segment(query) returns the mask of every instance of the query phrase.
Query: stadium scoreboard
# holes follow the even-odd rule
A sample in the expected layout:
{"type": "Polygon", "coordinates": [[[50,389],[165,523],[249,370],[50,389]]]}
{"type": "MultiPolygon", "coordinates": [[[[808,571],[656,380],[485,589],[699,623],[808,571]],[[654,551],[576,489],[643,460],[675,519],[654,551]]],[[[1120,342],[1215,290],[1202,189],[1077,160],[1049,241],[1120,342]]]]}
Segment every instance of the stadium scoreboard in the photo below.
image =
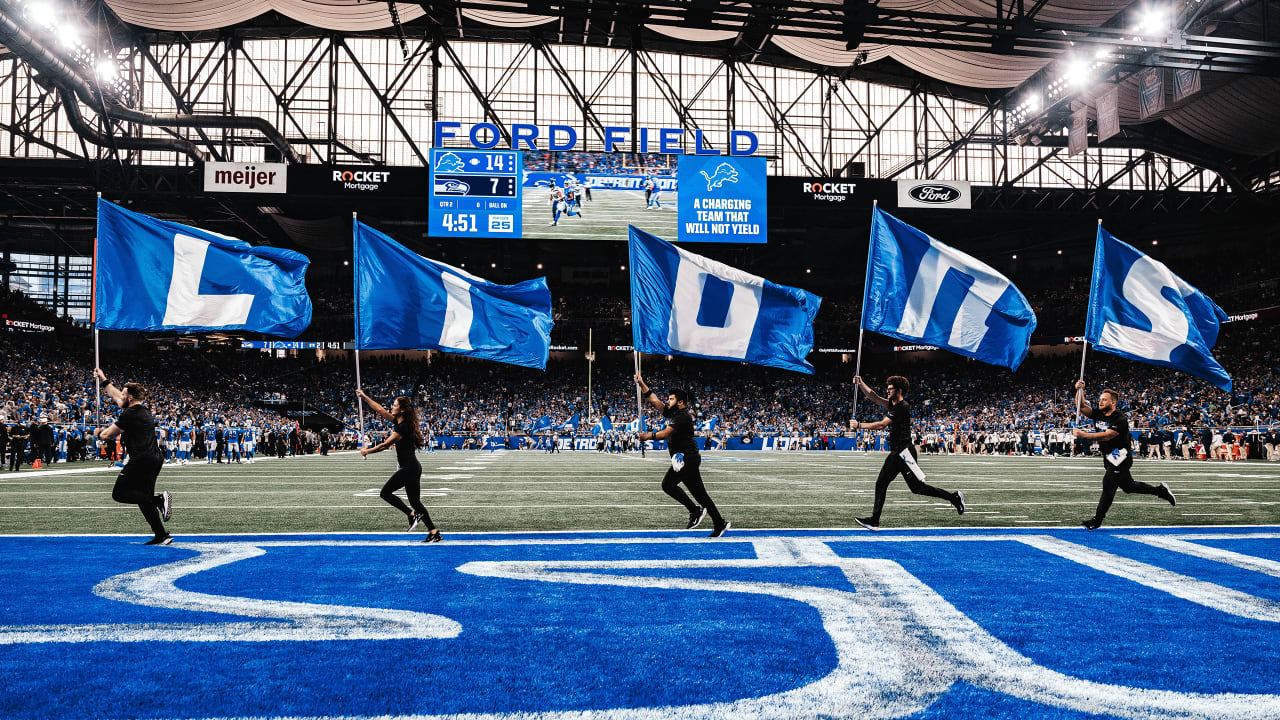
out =
{"type": "Polygon", "coordinates": [[[429,226],[431,235],[446,237],[503,238],[520,238],[522,221],[522,180],[523,164],[522,153],[518,151],[478,150],[447,148],[432,148],[430,152],[429,226]]]}

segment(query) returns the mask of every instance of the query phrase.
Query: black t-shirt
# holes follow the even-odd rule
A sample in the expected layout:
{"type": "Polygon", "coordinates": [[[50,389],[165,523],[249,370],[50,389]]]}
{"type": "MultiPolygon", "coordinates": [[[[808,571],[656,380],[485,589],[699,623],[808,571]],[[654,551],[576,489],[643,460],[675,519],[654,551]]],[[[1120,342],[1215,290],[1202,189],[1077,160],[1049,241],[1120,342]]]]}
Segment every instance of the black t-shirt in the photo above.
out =
{"type": "Polygon", "coordinates": [[[694,437],[695,426],[688,409],[667,408],[662,412],[673,432],[667,439],[669,454],[683,453],[687,456],[697,456],[699,452],[694,437]]]}
{"type": "Polygon", "coordinates": [[[904,400],[889,406],[887,416],[890,420],[889,433],[890,452],[899,452],[911,445],[911,434],[910,411],[908,402],[904,400]]]}
{"type": "Polygon", "coordinates": [[[1118,435],[1108,440],[1099,440],[1100,451],[1105,455],[1117,449],[1130,450],[1132,445],[1127,418],[1123,412],[1113,408],[1110,414],[1103,415],[1098,408],[1091,408],[1088,417],[1103,425],[1099,430],[1111,429],[1116,431],[1118,435]]]}
{"type": "Polygon", "coordinates": [[[395,444],[397,460],[401,468],[419,465],[415,452],[416,447],[411,426],[408,421],[401,421],[395,425],[394,432],[400,436],[395,444]]]}
{"type": "Polygon", "coordinates": [[[129,457],[130,462],[162,459],[156,441],[154,420],[149,410],[144,405],[134,404],[121,412],[114,424],[123,431],[122,441],[129,457]]]}

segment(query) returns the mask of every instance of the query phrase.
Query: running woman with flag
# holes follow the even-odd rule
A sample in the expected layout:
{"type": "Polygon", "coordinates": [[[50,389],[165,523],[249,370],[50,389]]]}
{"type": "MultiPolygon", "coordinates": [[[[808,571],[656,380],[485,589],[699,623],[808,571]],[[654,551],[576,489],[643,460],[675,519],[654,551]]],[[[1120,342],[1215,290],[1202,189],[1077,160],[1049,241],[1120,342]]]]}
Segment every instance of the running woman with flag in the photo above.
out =
{"type": "Polygon", "coordinates": [[[879,421],[868,423],[856,422],[856,429],[877,430],[889,427],[889,453],[876,480],[873,512],[869,517],[855,519],[859,526],[878,532],[888,487],[898,475],[902,475],[912,493],[947,500],[962,516],[966,510],[963,494],[959,491],[951,492],[924,483],[925,475],[916,462],[918,454],[911,437],[910,407],[904,396],[909,390],[909,382],[904,376],[892,376],[887,379],[887,397],[878,396],[859,376],[855,376],[853,382],[871,401],[888,410],[886,417],[879,421]]]}
{"type": "Polygon", "coordinates": [[[361,390],[357,390],[357,395],[377,414],[393,424],[394,430],[381,444],[359,450],[362,456],[383,451],[394,444],[399,468],[381,489],[380,496],[384,501],[405,513],[409,522],[408,530],[412,531],[421,523],[425,523],[430,532],[424,542],[440,542],[443,536],[433,523],[427,510],[420,501],[420,486],[422,469],[415,452],[424,442],[417,414],[408,396],[396,397],[391,413],[361,390]],[[411,508],[395,495],[395,490],[405,489],[411,508]]]}
{"type": "Polygon", "coordinates": [[[723,518],[706,491],[700,472],[701,457],[694,437],[694,422],[689,410],[690,398],[686,391],[678,389],[670,390],[665,404],[647,385],[638,372],[634,377],[642,393],[667,421],[666,427],[657,432],[638,432],[638,440],[667,440],[671,463],[662,482],[663,491],[684,506],[689,512],[688,529],[695,529],[708,514],[713,520],[713,531],[709,537],[721,537],[731,524],[723,518]],[[699,504],[695,504],[679,486],[682,482],[699,504]]]}

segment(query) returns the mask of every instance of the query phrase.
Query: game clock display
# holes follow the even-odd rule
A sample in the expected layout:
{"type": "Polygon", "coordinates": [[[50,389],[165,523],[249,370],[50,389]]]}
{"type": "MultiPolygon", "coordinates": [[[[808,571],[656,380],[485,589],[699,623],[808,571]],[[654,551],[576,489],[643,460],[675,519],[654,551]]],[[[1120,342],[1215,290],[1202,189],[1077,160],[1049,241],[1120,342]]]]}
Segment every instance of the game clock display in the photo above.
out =
{"type": "Polygon", "coordinates": [[[519,238],[521,234],[522,210],[522,153],[515,151],[496,151],[443,148],[432,148],[430,152],[429,226],[431,235],[447,237],[519,238]]]}

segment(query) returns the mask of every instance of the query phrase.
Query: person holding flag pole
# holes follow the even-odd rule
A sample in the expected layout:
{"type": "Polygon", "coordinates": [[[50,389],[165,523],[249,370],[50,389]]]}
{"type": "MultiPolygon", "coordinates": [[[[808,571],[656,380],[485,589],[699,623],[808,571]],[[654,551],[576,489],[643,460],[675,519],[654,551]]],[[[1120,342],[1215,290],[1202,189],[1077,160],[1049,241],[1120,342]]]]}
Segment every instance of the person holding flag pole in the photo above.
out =
{"type": "MultiPolygon", "coordinates": [[[[363,450],[366,446],[366,438],[363,414],[363,404],[360,399],[363,395],[360,368],[360,315],[359,306],[361,297],[360,284],[360,272],[353,272],[354,278],[354,286],[355,309],[354,313],[355,331],[355,337],[354,350],[358,420],[357,450],[363,450]]],[[[354,246],[358,241],[358,236],[353,231],[353,256],[358,259],[358,248],[354,246]]],[[[357,225],[357,212],[353,212],[353,227],[357,225]]],[[[361,452],[362,458],[366,458],[368,454],[361,452]]]]}
{"type": "MultiPolygon", "coordinates": [[[[1098,222],[1084,345],[1092,344],[1095,349],[1142,362],[1184,371],[1230,392],[1232,386],[1231,377],[1212,355],[1221,323],[1229,316],[1208,297],[1171,272],[1168,267],[1110,235],[1098,222]]],[[[1096,408],[1090,408],[1084,400],[1084,357],[1082,353],[1082,371],[1075,386],[1077,413],[1106,425],[1102,431],[1089,432],[1077,427],[1074,436],[1085,441],[1097,440],[1103,453],[1105,471],[1101,496],[1094,516],[1081,522],[1089,531],[1101,527],[1118,489],[1128,493],[1155,495],[1176,507],[1176,498],[1166,483],[1154,486],[1134,480],[1130,474],[1133,458],[1127,417],[1119,409],[1120,396],[1115,390],[1103,389],[1096,408]]]]}
{"type": "Polygon", "coordinates": [[[433,523],[427,510],[420,500],[422,468],[416,456],[416,450],[425,443],[416,411],[407,395],[397,397],[390,412],[358,388],[357,397],[370,405],[374,412],[393,424],[394,430],[385,440],[376,446],[363,448],[359,451],[363,457],[382,451],[395,445],[399,468],[381,488],[380,498],[402,512],[408,517],[408,531],[413,531],[421,523],[425,523],[429,532],[424,542],[440,542],[443,536],[433,523]],[[405,489],[409,502],[408,506],[395,495],[395,490],[405,489]]]}

